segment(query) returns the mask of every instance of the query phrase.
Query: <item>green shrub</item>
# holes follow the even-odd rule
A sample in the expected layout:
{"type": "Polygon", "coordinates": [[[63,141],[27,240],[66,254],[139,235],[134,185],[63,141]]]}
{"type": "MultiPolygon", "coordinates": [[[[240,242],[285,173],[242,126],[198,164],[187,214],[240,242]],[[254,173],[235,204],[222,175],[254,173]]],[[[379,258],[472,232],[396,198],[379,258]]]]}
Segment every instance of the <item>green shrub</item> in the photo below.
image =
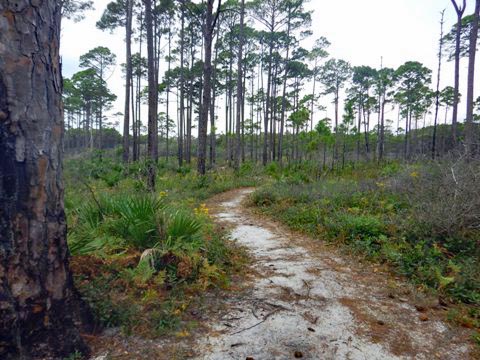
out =
{"type": "Polygon", "coordinates": [[[383,234],[383,224],[378,218],[367,215],[356,215],[341,213],[327,223],[327,228],[335,234],[345,234],[350,240],[363,239],[375,237],[378,237],[383,234]]]}
{"type": "Polygon", "coordinates": [[[192,216],[184,212],[180,211],[174,211],[168,218],[167,229],[166,234],[168,239],[172,241],[172,246],[174,246],[180,242],[184,244],[192,245],[199,242],[200,236],[200,232],[202,228],[202,224],[198,221],[192,216]]]}
{"type": "Polygon", "coordinates": [[[183,176],[187,175],[187,174],[191,173],[191,169],[192,170],[190,166],[182,166],[177,169],[177,173],[182,175],[183,176]]]}
{"type": "Polygon", "coordinates": [[[247,176],[252,173],[254,166],[255,165],[251,162],[248,161],[241,164],[239,170],[239,174],[242,176],[247,176]]]}
{"type": "Polygon", "coordinates": [[[321,215],[316,207],[306,207],[301,204],[289,206],[285,211],[281,218],[291,227],[296,230],[300,230],[310,234],[316,234],[317,226],[320,222],[321,215]]]}
{"type": "Polygon", "coordinates": [[[266,165],[264,170],[267,175],[274,177],[278,177],[280,174],[280,167],[277,162],[271,162],[266,165]]]}
{"type": "Polygon", "coordinates": [[[385,177],[390,177],[395,175],[399,173],[402,169],[401,165],[399,163],[395,162],[391,162],[383,166],[383,167],[380,172],[380,176],[385,177]]]}
{"type": "Polygon", "coordinates": [[[166,251],[179,249],[192,252],[198,250],[202,245],[202,232],[203,224],[192,214],[166,206],[163,200],[150,196],[115,195],[111,197],[104,196],[95,201],[88,202],[78,208],[76,220],[77,224],[69,234],[69,241],[70,249],[73,254],[85,254],[102,250],[119,251],[123,249],[132,248],[142,251],[149,248],[160,247],[166,251]]]}
{"type": "Polygon", "coordinates": [[[256,206],[260,206],[262,207],[266,206],[270,206],[276,202],[277,201],[277,197],[275,193],[270,189],[259,189],[261,190],[257,190],[252,194],[251,195],[251,200],[256,206]]]}

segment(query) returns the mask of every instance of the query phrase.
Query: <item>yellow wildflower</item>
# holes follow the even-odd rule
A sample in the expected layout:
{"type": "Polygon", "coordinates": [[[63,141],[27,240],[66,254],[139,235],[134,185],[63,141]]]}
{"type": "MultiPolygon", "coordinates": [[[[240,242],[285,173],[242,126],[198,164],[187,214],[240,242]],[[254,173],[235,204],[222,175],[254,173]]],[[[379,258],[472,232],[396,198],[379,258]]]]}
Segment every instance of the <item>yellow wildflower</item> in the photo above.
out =
{"type": "Polygon", "coordinates": [[[176,337],[183,338],[187,337],[191,334],[186,330],[182,330],[184,331],[180,331],[176,333],[176,337]]]}
{"type": "Polygon", "coordinates": [[[194,209],[195,214],[198,215],[204,215],[208,216],[209,214],[209,210],[206,205],[207,204],[201,204],[199,207],[194,209]]]}

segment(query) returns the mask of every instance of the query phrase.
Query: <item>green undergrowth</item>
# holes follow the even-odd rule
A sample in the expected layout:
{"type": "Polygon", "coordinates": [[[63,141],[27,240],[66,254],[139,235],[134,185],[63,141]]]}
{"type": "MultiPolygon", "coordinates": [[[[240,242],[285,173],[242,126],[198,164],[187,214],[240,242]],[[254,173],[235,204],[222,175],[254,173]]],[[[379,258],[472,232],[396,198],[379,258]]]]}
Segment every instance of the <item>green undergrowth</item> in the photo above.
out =
{"type": "Polygon", "coordinates": [[[255,186],[257,181],[254,168],[246,165],[237,172],[223,169],[199,178],[191,168],[176,169],[161,163],[157,166],[156,191],[150,194],[146,187],[146,163],[138,163],[125,166],[109,157],[96,156],[66,161],[66,196],[65,203],[68,227],[68,244],[72,255],[71,263],[77,288],[90,306],[100,327],[120,327],[125,333],[145,336],[174,335],[181,337],[188,336],[191,329],[197,325],[197,319],[190,315],[189,309],[198,306],[204,292],[226,289],[232,287],[232,277],[240,273],[247,260],[246,253],[228,241],[225,232],[215,225],[205,204],[206,199],[217,193],[244,186],[255,186]]]}
{"type": "Polygon", "coordinates": [[[242,270],[247,260],[245,253],[228,242],[223,231],[215,226],[205,204],[206,200],[217,193],[240,187],[258,187],[251,197],[252,205],[299,231],[343,247],[374,262],[387,264],[419,287],[435,293],[444,301],[463,305],[448,312],[451,320],[466,327],[480,329],[480,198],[478,190],[480,166],[477,162],[448,161],[405,164],[394,162],[382,164],[349,164],[335,171],[321,167],[312,162],[297,164],[285,162],[282,166],[274,162],[263,168],[247,162],[237,171],[220,167],[202,177],[197,176],[194,167],[161,162],[157,166],[156,191],[152,194],[146,189],[147,163],[135,163],[125,166],[113,158],[97,154],[86,158],[72,159],[66,162],[66,206],[69,229],[68,237],[77,286],[94,311],[101,325],[120,327],[127,333],[144,334],[152,336],[167,334],[187,335],[197,322],[187,309],[197,306],[202,294],[209,289],[231,287],[234,275],[242,270]]]}
{"type": "MultiPolygon", "coordinates": [[[[258,188],[251,196],[251,203],[263,212],[280,220],[293,229],[304,232],[316,238],[344,245],[352,251],[377,262],[390,264],[399,274],[406,276],[413,282],[437,292],[439,296],[452,302],[463,303],[478,309],[480,305],[480,251],[479,247],[480,233],[480,198],[477,194],[479,164],[437,163],[402,165],[398,163],[390,163],[380,166],[374,165],[352,168],[320,177],[306,176],[305,181],[292,181],[279,176],[275,182],[258,188]]],[[[299,169],[299,177],[313,172],[299,169]]]]}

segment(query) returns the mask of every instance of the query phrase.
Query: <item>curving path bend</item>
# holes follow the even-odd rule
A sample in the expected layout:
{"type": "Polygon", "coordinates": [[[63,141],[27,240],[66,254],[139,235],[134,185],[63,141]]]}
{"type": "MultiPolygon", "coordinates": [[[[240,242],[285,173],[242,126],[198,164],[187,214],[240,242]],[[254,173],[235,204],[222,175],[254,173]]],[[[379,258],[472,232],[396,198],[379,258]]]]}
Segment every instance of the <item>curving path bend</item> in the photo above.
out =
{"type": "Polygon", "coordinates": [[[211,203],[216,220],[231,229],[231,238],[245,246],[254,259],[252,264],[254,274],[246,286],[247,290],[229,296],[224,301],[224,310],[213,315],[209,321],[210,331],[196,342],[197,359],[214,360],[243,359],[265,360],[276,359],[354,359],[365,360],[382,359],[466,359],[473,358],[467,341],[469,334],[467,330],[452,328],[441,320],[440,312],[445,311],[435,300],[424,298],[409,286],[369,265],[362,264],[321,243],[293,233],[275,222],[261,218],[243,207],[242,203],[253,190],[248,188],[228,192],[215,197],[211,203]]]}

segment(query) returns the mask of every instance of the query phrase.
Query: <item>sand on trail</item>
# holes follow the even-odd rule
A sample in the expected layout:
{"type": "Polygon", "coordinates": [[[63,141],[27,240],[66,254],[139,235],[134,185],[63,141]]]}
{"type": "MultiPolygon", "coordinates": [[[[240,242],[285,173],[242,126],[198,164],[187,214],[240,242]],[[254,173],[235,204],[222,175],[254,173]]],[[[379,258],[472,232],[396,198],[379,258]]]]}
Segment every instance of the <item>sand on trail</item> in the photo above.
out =
{"type": "Polygon", "coordinates": [[[275,222],[264,218],[245,208],[242,203],[254,189],[238,189],[217,196],[209,203],[216,221],[231,229],[231,239],[246,247],[252,257],[254,276],[249,280],[245,291],[228,295],[224,300],[223,310],[212,315],[209,320],[209,329],[197,341],[195,348],[196,358],[209,360],[248,359],[260,360],[301,358],[306,359],[466,359],[473,358],[468,340],[468,331],[452,327],[441,320],[439,305],[429,303],[427,299],[412,299],[411,291],[403,291],[409,287],[400,280],[384,273],[378,273],[369,265],[362,264],[317,240],[310,239],[292,232],[275,222]]]}

